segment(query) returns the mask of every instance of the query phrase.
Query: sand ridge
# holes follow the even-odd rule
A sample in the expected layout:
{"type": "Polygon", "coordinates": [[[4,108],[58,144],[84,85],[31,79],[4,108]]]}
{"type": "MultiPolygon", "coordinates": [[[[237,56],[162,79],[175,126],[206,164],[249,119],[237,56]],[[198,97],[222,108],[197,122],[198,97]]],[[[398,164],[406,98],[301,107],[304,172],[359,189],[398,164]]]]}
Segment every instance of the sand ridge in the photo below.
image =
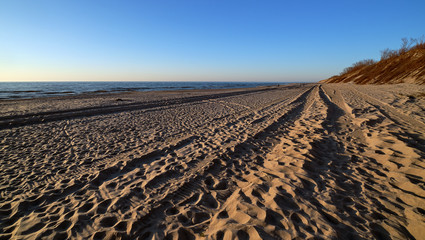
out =
{"type": "Polygon", "coordinates": [[[123,95],[119,98],[132,98],[131,103],[117,103],[105,98],[90,108],[74,99],[61,99],[62,103],[32,118],[25,112],[14,112],[8,108],[7,114],[3,114],[1,136],[1,166],[0,237],[4,239],[207,239],[371,239],[421,239],[425,234],[425,166],[424,157],[425,149],[424,102],[422,98],[409,98],[425,89],[412,85],[386,86],[378,88],[346,84],[304,84],[248,90],[211,91],[187,95],[175,93],[159,93],[153,97],[145,95],[123,95]],[[73,102],[74,108],[60,108],[73,102]]]}

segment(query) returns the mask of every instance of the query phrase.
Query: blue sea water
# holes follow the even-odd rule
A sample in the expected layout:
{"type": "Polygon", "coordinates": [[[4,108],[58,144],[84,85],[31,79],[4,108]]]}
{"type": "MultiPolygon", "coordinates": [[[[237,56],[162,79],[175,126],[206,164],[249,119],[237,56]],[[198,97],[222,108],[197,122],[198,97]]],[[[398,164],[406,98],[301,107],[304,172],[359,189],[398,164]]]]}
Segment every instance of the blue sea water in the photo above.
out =
{"type": "Polygon", "coordinates": [[[107,93],[133,91],[149,91],[172,90],[205,89],[245,88],[250,87],[265,86],[269,86],[289,83],[251,82],[0,82],[0,99],[19,99],[55,96],[72,95],[84,93],[107,93]]]}

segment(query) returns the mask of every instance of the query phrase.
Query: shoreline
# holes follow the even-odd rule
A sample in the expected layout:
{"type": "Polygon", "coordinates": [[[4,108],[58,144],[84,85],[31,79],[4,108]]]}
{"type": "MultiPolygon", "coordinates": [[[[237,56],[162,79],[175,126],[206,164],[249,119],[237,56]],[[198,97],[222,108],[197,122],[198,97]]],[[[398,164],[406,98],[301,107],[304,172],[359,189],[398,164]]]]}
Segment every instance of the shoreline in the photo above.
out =
{"type": "Polygon", "coordinates": [[[100,95],[74,98],[36,99],[12,102],[8,105],[0,101],[1,176],[0,225],[0,238],[66,238],[79,239],[102,238],[140,239],[187,238],[198,239],[245,238],[341,238],[419,238],[425,234],[425,181],[423,177],[425,149],[425,98],[421,95],[425,90],[425,86],[415,86],[407,84],[370,86],[347,84],[293,84],[276,87],[125,93],[100,95]]]}
{"type": "MultiPolygon", "coordinates": [[[[132,105],[137,109],[137,105],[155,105],[151,103],[157,103],[161,105],[166,105],[167,99],[171,99],[172,102],[179,98],[183,102],[188,101],[197,101],[196,97],[203,98],[213,98],[222,95],[229,95],[252,91],[261,91],[276,88],[279,86],[258,86],[260,87],[244,88],[214,89],[173,90],[144,91],[142,92],[135,91],[131,92],[109,93],[98,94],[86,93],[69,96],[55,96],[38,98],[24,99],[0,99],[0,106],[3,110],[0,114],[0,128],[3,128],[11,122],[7,120],[27,118],[38,118],[45,115],[64,113],[75,111],[77,112],[81,111],[98,110],[104,108],[114,108],[120,111],[119,106],[128,107],[132,105]]],[[[310,83],[290,83],[292,84],[280,85],[289,87],[307,85],[310,83]]],[[[130,107],[121,111],[131,110],[130,107]]],[[[99,114],[103,113],[100,110],[99,114]]]]}
{"type": "Polygon", "coordinates": [[[52,82],[0,82],[0,100],[14,100],[53,97],[87,95],[108,94],[135,92],[166,91],[193,90],[206,90],[210,89],[214,90],[244,88],[293,84],[290,82],[170,82],[147,82],[143,81],[127,82],[119,82],[115,81],[105,82],[52,82]]]}

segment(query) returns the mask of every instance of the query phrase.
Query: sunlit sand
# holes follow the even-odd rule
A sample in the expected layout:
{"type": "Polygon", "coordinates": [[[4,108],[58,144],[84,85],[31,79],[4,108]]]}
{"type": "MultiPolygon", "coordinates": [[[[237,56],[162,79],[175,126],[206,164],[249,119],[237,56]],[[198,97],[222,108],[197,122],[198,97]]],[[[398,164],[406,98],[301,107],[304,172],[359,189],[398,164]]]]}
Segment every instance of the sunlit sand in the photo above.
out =
{"type": "Polygon", "coordinates": [[[360,86],[349,84],[297,84],[287,86],[246,89],[134,93],[73,97],[61,97],[31,100],[1,101],[1,152],[0,238],[5,239],[105,239],[234,239],[307,239],[315,237],[326,239],[337,238],[341,239],[372,238],[421,239],[425,234],[425,190],[424,186],[425,98],[414,95],[425,91],[425,86],[409,85],[360,86]]]}

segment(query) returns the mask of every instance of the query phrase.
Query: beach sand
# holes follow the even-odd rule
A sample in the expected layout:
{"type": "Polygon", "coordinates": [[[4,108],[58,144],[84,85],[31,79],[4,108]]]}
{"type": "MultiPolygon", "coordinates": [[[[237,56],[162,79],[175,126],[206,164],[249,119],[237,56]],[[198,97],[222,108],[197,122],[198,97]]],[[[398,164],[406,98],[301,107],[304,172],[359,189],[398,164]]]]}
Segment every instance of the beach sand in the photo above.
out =
{"type": "Polygon", "coordinates": [[[131,93],[0,101],[0,239],[273,239],[367,239],[425,239],[425,86],[403,84],[378,86],[345,84],[294,84],[290,85],[245,89],[131,93]]]}

